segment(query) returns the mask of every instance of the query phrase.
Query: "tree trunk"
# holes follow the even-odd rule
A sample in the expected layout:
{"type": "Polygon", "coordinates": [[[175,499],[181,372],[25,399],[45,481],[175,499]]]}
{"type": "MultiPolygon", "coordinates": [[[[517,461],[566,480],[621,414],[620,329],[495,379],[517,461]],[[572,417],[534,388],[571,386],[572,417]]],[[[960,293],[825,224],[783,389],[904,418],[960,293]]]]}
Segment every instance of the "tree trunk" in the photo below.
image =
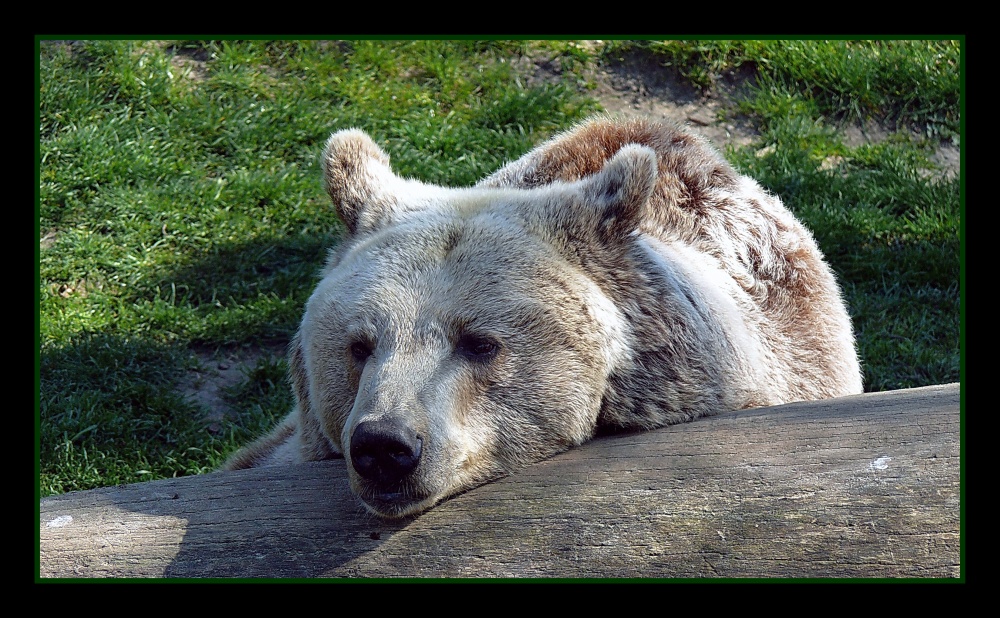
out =
{"type": "Polygon", "coordinates": [[[963,577],[960,558],[960,387],[951,384],[726,413],[652,431],[601,438],[447,501],[415,518],[387,523],[367,513],[349,491],[343,461],[216,473],[53,496],[40,501],[40,577],[556,577],[560,578],[817,577],[963,577]]]}

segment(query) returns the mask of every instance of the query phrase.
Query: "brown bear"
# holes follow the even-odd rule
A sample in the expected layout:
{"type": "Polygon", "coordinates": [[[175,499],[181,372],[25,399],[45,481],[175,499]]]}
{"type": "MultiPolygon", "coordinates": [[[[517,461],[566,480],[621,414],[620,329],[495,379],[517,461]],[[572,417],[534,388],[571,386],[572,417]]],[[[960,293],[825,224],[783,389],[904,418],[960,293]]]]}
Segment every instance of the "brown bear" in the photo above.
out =
{"type": "Polygon", "coordinates": [[[778,199],[735,170],[703,140],[680,129],[645,120],[598,117],[549,140],[470,188],[445,188],[398,177],[389,167],[389,158],[362,130],[340,130],[328,140],[323,159],[326,189],[347,231],[331,254],[290,348],[290,370],[297,406],[272,433],[234,455],[224,467],[232,469],[345,457],[352,490],[375,515],[392,518],[418,513],[447,497],[589,440],[598,429],[649,429],[723,411],[859,393],[863,390],[851,323],[834,277],[812,237],[778,199]]]}

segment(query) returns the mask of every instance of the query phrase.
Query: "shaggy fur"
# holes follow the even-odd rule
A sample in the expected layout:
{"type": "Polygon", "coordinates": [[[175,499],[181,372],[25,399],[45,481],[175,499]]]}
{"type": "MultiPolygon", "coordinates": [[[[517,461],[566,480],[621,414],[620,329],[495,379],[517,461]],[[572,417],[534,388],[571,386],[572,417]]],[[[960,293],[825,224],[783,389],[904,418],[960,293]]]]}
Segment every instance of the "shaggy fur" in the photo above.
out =
{"type": "Polygon", "coordinates": [[[361,130],[340,131],[329,139],[324,156],[325,186],[349,232],[331,255],[291,347],[289,366],[298,406],[273,433],[235,455],[225,466],[231,469],[345,456],[353,492],[378,516],[398,517],[422,511],[444,498],[590,439],[598,429],[647,429],[727,410],[852,394],[863,390],[851,324],[834,278],[810,234],[778,200],[735,170],[703,141],[679,129],[647,121],[597,118],[550,140],[470,188],[445,188],[400,178],[391,171],[387,155],[361,130]]]}

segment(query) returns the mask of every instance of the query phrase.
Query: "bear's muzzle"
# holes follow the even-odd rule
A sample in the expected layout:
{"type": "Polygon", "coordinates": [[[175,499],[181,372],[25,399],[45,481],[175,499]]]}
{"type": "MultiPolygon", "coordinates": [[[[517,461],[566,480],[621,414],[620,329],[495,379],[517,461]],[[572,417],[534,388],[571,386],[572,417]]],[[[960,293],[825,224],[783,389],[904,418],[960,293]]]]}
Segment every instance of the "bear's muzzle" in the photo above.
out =
{"type": "Polygon", "coordinates": [[[360,422],[354,429],[350,445],[351,462],[354,469],[362,478],[381,486],[396,485],[415,470],[420,460],[423,440],[413,429],[393,419],[360,422]]]}

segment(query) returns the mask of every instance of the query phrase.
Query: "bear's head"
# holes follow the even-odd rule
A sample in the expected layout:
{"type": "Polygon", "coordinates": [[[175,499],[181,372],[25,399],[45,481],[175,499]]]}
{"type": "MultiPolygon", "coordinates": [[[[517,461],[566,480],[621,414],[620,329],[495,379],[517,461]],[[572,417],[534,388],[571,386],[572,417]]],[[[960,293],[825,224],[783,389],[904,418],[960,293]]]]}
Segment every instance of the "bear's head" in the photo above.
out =
{"type": "Polygon", "coordinates": [[[347,129],[331,136],[323,160],[327,191],[347,228],[308,304],[291,356],[293,381],[304,426],[315,428],[312,437],[346,458],[352,490],[370,510],[383,517],[400,517],[426,509],[441,499],[588,440],[594,433],[609,375],[630,359],[632,331],[625,312],[615,304],[612,287],[622,284],[604,275],[629,256],[627,249],[658,177],[656,158],[651,149],[633,144],[620,149],[597,173],[573,182],[556,182],[533,188],[444,188],[398,177],[389,167],[388,157],[364,132],[347,129]]]}

